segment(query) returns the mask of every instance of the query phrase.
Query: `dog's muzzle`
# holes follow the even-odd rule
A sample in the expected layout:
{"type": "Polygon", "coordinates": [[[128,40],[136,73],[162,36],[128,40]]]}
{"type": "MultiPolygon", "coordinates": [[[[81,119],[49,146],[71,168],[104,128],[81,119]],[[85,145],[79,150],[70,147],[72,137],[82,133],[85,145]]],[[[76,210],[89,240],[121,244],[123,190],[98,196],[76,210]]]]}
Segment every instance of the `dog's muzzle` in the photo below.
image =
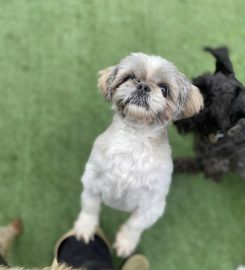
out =
{"type": "Polygon", "coordinates": [[[137,87],[135,92],[134,93],[131,97],[129,103],[132,104],[136,105],[140,107],[143,107],[148,110],[149,108],[148,100],[149,96],[150,89],[148,85],[143,83],[140,83],[137,87]]]}

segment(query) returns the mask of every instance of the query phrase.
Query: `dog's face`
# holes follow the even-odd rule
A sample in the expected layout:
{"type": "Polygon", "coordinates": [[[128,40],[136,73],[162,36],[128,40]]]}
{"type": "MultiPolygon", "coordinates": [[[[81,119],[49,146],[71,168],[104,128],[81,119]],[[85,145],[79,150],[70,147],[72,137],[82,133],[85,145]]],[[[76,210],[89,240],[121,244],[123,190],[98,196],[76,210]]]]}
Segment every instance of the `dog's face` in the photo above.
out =
{"type": "Polygon", "coordinates": [[[203,105],[203,99],[198,88],[191,84],[183,74],[179,72],[173,64],[166,60],[160,57],[146,55],[142,53],[134,53],[122,60],[118,65],[110,67],[100,72],[98,85],[100,89],[104,94],[107,100],[112,101],[113,105],[113,109],[128,119],[145,123],[150,123],[157,121],[165,122],[182,118],[189,117],[199,112],[203,105]]]}

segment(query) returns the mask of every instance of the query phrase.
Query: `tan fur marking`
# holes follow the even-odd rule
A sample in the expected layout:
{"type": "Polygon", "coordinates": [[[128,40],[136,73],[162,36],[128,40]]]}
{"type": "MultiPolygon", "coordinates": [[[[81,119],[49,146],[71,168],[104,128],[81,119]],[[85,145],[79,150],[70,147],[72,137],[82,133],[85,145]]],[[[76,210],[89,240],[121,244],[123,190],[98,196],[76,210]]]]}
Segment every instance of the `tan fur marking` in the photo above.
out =
{"type": "Polygon", "coordinates": [[[106,96],[108,95],[109,87],[108,83],[108,79],[113,69],[113,67],[109,67],[105,69],[100,71],[99,72],[98,87],[102,93],[103,93],[105,97],[106,96]]]}
{"type": "Polygon", "coordinates": [[[196,114],[202,109],[204,105],[203,102],[203,98],[201,94],[199,89],[196,86],[192,85],[189,93],[187,99],[186,103],[183,110],[183,118],[187,118],[192,116],[196,114]]]}

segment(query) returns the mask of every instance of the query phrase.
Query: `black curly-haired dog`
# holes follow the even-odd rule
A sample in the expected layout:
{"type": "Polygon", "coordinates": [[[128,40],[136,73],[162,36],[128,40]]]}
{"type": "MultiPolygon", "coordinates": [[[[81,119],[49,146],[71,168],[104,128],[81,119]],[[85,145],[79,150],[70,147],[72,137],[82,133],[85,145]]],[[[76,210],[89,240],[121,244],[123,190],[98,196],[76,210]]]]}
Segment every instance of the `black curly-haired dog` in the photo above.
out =
{"type": "Polygon", "coordinates": [[[211,53],[216,58],[216,69],[214,74],[206,73],[198,77],[193,79],[193,83],[200,89],[204,99],[204,109],[197,115],[190,118],[177,121],[174,123],[178,130],[181,134],[194,133],[195,158],[188,157],[176,158],[174,161],[175,173],[193,173],[202,172],[208,177],[218,180],[222,177],[225,172],[232,171],[236,172],[243,177],[245,177],[245,87],[236,79],[227,48],[223,47],[218,49],[205,48],[205,50],[211,53]]]}

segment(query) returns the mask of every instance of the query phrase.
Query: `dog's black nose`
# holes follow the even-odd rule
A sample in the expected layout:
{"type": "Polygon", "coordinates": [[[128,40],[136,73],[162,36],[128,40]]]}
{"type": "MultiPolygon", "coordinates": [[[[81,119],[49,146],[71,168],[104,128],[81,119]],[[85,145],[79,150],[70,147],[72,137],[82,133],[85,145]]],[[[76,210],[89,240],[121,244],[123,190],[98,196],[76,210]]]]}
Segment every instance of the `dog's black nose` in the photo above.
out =
{"type": "Polygon", "coordinates": [[[139,83],[137,87],[137,90],[144,92],[150,92],[150,89],[148,85],[144,83],[139,83]]]}

